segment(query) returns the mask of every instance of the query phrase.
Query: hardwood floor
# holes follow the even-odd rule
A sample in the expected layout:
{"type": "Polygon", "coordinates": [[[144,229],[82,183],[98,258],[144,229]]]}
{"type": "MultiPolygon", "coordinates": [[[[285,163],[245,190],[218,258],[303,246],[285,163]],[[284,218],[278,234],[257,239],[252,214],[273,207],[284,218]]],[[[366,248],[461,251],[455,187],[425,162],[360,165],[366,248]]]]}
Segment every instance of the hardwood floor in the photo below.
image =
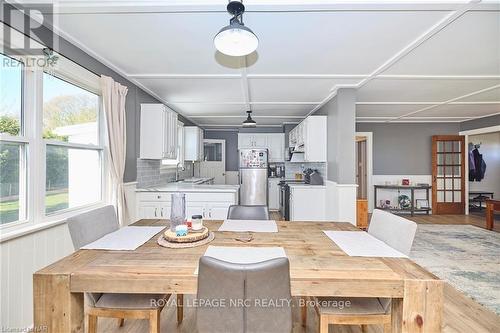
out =
{"type": "MultiPolygon", "coordinates": [[[[450,286],[445,284],[443,333],[487,333],[500,332],[500,317],[450,286]]],[[[184,313],[184,320],[182,324],[177,326],[175,306],[166,306],[163,311],[161,317],[161,331],[171,333],[196,332],[194,308],[186,307],[184,313]]],[[[436,215],[415,216],[411,219],[418,223],[427,224],[469,224],[485,228],[485,219],[476,216],[436,215]]],[[[123,327],[118,327],[116,320],[103,318],[99,320],[99,327],[98,332],[115,333],[148,333],[148,322],[144,320],[126,320],[123,327]]],[[[297,306],[294,310],[293,318],[294,322],[293,333],[308,333],[317,332],[317,324],[316,315],[313,308],[308,308],[308,319],[306,328],[302,327],[300,320],[300,312],[297,306]]],[[[330,326],[329,333],[362,333],[361,328],[357,326],[330,326]]],[[[382,333],[382,326],[368,326],[367,333],[382,333]]],[[[271,212],[271,219],[281,220],[281,216],[275,212],[271,212]]],[[[495,231],[500,232],[500,225],[497,221],[494,228],[495,231]]],[[[192,299],[192,295],[187,298],[192,299]]]]}

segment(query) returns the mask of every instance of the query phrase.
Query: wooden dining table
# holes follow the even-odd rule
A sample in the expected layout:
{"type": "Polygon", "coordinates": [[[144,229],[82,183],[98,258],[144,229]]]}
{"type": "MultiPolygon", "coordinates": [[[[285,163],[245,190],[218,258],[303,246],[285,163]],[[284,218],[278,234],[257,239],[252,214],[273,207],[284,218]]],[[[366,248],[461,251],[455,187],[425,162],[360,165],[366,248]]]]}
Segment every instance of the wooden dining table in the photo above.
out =
{"type": "MultiPolygon", "coordinates": [[[[217,231],[222,221],[206,221],[205,225],[216,234],[210,245],[222,246],[283,247],[290,262],[291,296],[305,297],[312,296],[373,297],[392,298],[392,332],[441,332],[443,309],[443,281],[407,258],[353,257],[346,254],[321,231],[328,230],[354,231],[358,229],[350,223],[330,222],[298,222],[278,221],[278,233],[253,233],[253,239],[247,243],[239,241],[241,233],[217,231]]],[[[195,273],[199,259],[205,252],[208,245],[191,248],[173,249],[161,247],[157,244],[158,234],[134,251],[80,250],[36,272],[33,277],[34,309],[34,327],[46,327],[47,333],[84,332],[84,292],[122,293],[160,293],[197,294],[197,277],[195,273]]],[[[140,220],[133,225],[155,226],[168,225],[167,220],[140,220]]]]}

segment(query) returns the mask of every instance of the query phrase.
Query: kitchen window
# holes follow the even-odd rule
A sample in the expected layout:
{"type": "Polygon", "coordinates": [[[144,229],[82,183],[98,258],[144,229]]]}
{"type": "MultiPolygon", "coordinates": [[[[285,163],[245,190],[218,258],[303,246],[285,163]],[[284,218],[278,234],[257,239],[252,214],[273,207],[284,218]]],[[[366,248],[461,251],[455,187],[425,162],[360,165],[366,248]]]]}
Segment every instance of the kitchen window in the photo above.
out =
{"type": "Polygon", "coordinates": [[[28,153],[29,141],[25,135],[24,120],[24,100],[23,96],[24,70],[22,62],[16,59],[0,54],[1,67],[0,84],[0,189],[0,225],[4,225],[12,222],[23,221],[27,219],[27,188],[26,186],[27,174],[26,162],[28,153]]]}
{"type": "Polygon", "coordinates": [[[177,158],[175,159],[163,159],[161,165],[162,163],[162,168],[170,168],[175,167],[178,165],[182,167],[184,166],[184,123],[178,121],[177,130],[178,139],[177,142],[178,143],[177,148],[177,158]]]}

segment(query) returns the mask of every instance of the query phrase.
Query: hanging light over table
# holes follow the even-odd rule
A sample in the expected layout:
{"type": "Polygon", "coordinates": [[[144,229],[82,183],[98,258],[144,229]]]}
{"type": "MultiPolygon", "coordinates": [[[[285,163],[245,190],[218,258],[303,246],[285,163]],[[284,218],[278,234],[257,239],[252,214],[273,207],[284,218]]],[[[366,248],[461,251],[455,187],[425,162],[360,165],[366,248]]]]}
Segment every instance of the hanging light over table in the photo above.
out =
{"type": "Polygon", "coordinates": [[[252,119],[251,115],[252,111],[246,111],[248,115],[246,120],[244,122],[243,120],[242,126],[246,128],[255,127],[256,127],[256,122],[252,119]]]}

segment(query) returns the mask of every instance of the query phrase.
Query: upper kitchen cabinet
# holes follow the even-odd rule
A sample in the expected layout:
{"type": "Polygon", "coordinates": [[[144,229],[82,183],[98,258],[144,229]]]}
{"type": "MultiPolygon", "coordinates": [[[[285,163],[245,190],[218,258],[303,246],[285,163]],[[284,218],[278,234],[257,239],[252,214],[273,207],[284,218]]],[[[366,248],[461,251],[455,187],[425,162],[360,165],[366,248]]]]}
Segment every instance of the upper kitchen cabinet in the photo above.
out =
{"type": "Polygon", "coordinates": [[[238,136],[238,149],[245,148],[267,148],[269,152],[269,162],[284,162],[284,149],[285,151],[284,133],[239,133],[238,136]]]}
{"type": "Polygon", "coordinates": [[[177,154],[178,136],[177,132],[178,114],[162,104],[141,104],[140,142],[140,159],[177,159],[177,154]]]}
{"type": "Polygon", "coordinates": [[[185,153],[184,159],[188,161],[199,161],[203,160],[203,140],[204,138],[202,129],[196,126],[184,126],[184,155],[185,153]]]}
{"type": "Polygon", "coordinates": [[[327,162],[327,116],[309,116],[289,132],[289,146],[294,148],[294,152],[304,152],[304,161],[309,162],[327,162]]]}

